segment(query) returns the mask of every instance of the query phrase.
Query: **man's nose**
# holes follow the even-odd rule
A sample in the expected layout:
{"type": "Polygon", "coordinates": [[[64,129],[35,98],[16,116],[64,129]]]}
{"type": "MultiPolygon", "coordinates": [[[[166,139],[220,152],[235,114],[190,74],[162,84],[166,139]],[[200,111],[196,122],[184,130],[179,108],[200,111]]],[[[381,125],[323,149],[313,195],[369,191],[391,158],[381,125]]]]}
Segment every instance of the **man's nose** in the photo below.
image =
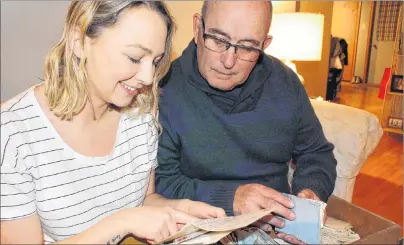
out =
{"type": "Polygon", "coordinates": [[[222,63],[224,64],[225,68],[230,69],[235,65],[237,58],[235,47],[231,47],[223,53],[221,59],[222,57],[222,63]]]}

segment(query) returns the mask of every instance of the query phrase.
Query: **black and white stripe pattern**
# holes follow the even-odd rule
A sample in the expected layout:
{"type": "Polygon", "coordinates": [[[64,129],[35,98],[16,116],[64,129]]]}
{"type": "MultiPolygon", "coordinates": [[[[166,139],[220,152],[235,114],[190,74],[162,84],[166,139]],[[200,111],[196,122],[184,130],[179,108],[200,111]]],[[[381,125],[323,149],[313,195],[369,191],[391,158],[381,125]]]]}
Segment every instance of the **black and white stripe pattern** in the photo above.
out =
{"type": "Polygon", "coordinates": [[[132,119],[126,115],[122,116],[114,151],[110,155],[99,158],[86,157],[76,153],[61,140],[42,111],[33,93],[33,88],[3,105],[1,109],[1,206],[1,220],[9,220],[20,219],[35,214],[39,215],[44,234],[46,243],[57,241],[79,233],[90,227],[105,217],[114,213],[123,208],[140,206],[146,194],[150,173],[157,165],[156,157],[157,153],[158,134],[150,115],[132,119]]]}

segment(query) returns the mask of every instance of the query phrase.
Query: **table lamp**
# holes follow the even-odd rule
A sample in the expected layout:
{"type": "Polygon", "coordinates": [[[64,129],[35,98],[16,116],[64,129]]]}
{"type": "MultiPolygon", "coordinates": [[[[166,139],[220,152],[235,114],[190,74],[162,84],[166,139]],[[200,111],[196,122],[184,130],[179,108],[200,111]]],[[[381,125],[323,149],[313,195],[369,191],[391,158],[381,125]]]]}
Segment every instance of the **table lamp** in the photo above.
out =
{"type": "Polygon", "coordinates": [[[297,73],[296,66],[292,61],[317,61],[321,60],[324,20],[324,16],[320,14],[297,12],[293,13],[274,13],[269,34],[273,36],[273,40],[265,52],[266,53],[280,59],[295,72],[303,83],[305,83],[303,77],[297,73]]]}

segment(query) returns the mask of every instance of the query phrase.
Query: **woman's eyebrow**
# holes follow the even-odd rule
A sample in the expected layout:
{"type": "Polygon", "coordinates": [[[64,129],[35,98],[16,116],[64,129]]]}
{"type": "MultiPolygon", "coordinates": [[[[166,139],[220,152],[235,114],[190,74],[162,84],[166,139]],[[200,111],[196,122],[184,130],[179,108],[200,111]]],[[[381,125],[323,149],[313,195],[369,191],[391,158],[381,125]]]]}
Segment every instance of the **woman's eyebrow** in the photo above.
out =
{"type": "Polygon", "coordinates": [[[143,50],[149,54],[152,54],[152,50],[141,45],[135,44],[131,44],[129,45],[125,45],[128,47],[132,47],[139,48],[143,50]]]}

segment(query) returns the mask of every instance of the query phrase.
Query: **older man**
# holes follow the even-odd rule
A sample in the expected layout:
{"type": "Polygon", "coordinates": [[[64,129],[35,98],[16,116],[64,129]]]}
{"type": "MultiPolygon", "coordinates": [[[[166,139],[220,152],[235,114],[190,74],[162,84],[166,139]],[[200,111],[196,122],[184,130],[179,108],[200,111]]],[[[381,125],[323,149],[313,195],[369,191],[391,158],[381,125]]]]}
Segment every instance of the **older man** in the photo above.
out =
{"type": "MultiPolygon", "coordinates": [[[[162,82],[162,96],[160,102],[160,118],[163,130],[160,140],[158,158],[159,166],[156,171],[156,191],[169,198],[186,198],[202,201],[224,208],[228,214],[239,214],[265,208],[276,202],[286,208],[278,213],[292,220],[294,215],[290,210],[292,204],[281,192],[294,194],[305,198],[327,200],[334,188],[336,173],[336,161],[333,155],[333,146],[326,140],[319,121],[314,112],[304,88],[295,73],[274,57],[266,56],[262,51],[271,44],[272,37],[268,35],[272,14],[271,1],[246,1],[242,2],[216,1],[204,2],[202,16],[196,13],[193,18],[194,38],[179,58],[173,62],[170,72],[162,82]],[[287,183],[288,162],[292,159],[296,166],[292,187],[287,183]]],[[[282,225],[280,220],[274,219],[269,222],[278,226],[282,225]]]]}

